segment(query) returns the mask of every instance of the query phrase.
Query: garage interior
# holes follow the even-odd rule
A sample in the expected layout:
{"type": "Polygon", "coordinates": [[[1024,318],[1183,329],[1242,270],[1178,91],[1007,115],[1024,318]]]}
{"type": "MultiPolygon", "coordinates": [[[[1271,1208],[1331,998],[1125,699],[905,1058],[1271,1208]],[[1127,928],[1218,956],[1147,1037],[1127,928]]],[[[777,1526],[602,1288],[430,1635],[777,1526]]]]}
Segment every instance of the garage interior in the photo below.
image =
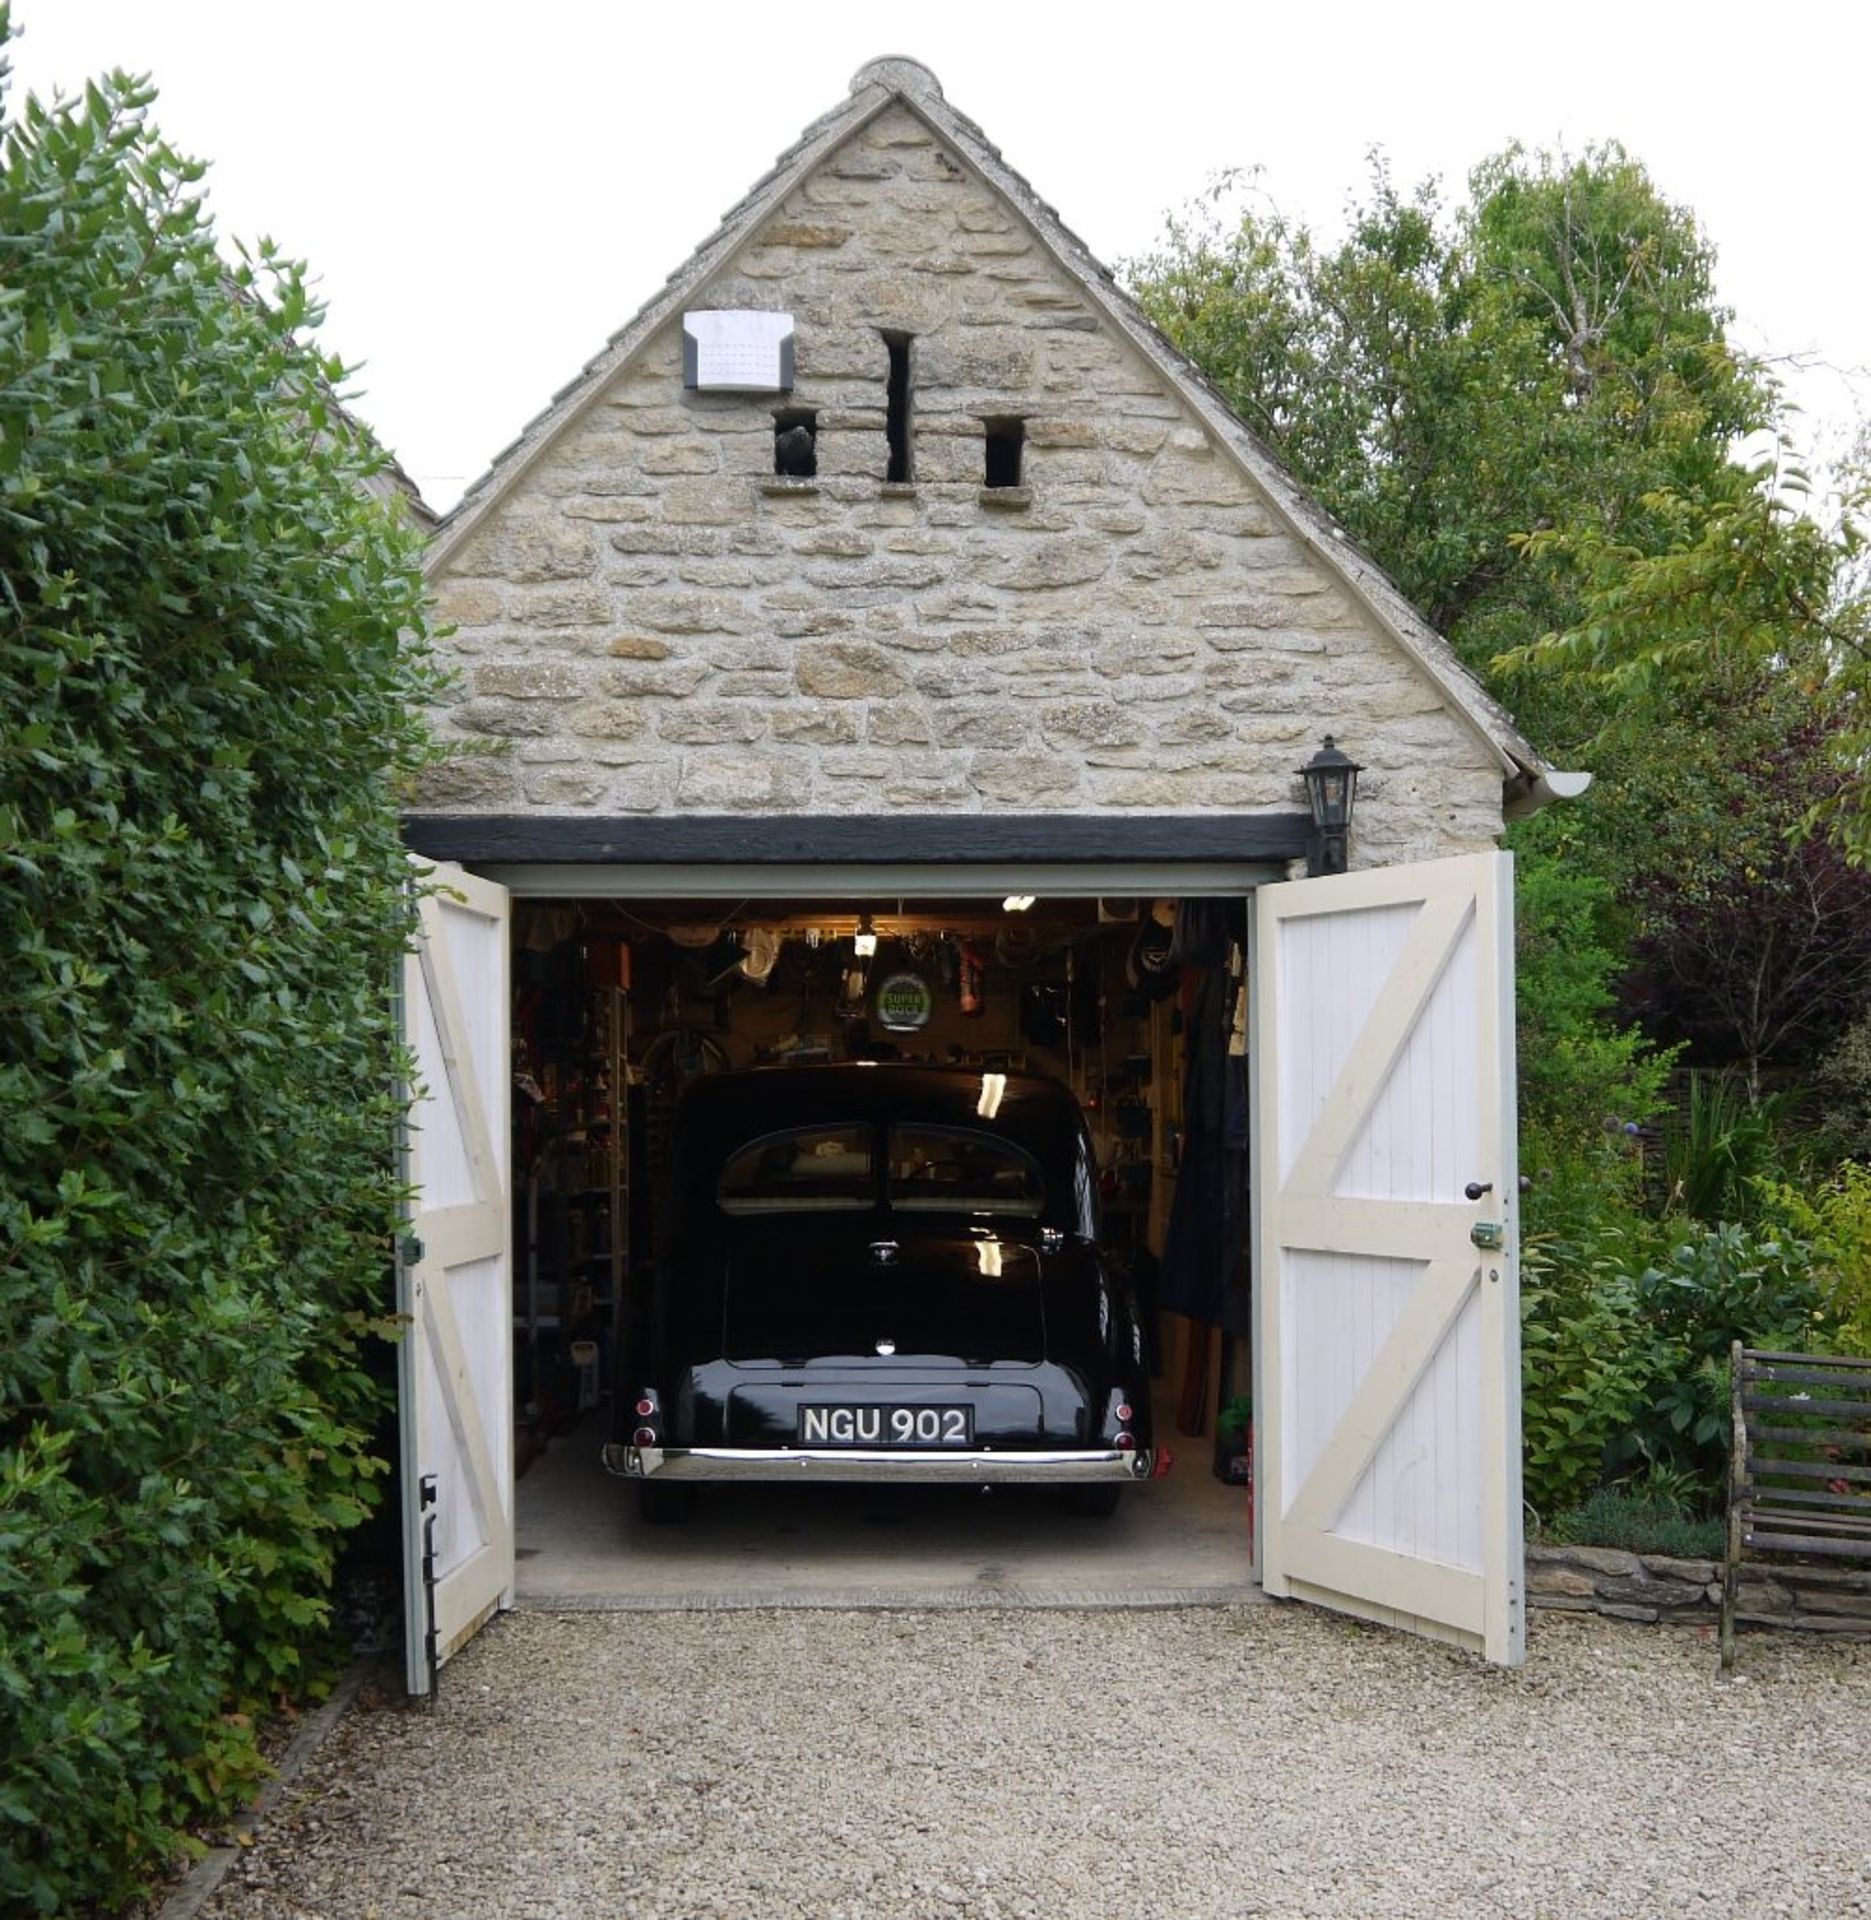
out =
{"type": "Polygon", "coordinates": [[[1246,895],[1169,898],[1048,895],[522,898],[513,902],[512,1136],[517,1598],[524,1605],[599,1606],[916,1601],[1238,1598],[1251,1589],[1249,1284],[1246,895]],[[615,1328],[654,1238],[674,1104],[694,1077],[774,1062],[910,1059],[1053,1076],[1073,1089],[1099,1152],[1105,1247],[1132,1273],[1152,1348],[1157,1438],[1174,1460],[1167,1476],[1128,1490],[1114,1519],[1075,1516],[1054,1489],[854,1485],[709,1485],[685,1526],[644,1526],[629,1486],[604,1473],[615,1328]]]}

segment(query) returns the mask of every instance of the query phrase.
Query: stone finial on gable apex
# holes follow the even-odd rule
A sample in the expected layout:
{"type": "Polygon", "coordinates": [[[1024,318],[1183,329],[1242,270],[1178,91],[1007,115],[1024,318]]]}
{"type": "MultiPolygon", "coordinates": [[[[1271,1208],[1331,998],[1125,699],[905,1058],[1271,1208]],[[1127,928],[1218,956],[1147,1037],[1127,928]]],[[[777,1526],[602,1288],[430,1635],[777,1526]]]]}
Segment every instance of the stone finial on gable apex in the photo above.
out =
{"type": "Polygon", "coordinates": [[[851,79],[849,91],[854,95],[874,86],[913,97],[926,96],[939,100],[944,98],[942,87],[932,71],[915,60],[902,56],[885,56],[865,63],[851,79]]]}

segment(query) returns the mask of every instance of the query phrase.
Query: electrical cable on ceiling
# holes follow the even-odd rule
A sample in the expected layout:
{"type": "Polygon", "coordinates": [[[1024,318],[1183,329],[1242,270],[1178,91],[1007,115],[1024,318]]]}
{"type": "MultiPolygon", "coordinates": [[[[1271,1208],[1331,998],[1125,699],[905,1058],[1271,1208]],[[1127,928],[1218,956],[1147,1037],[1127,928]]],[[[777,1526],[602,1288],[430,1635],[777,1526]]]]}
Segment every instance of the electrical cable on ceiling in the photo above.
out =
{"type": "MultiPolygon", "coordinates": [[[[669,927],[651,922],[634,913],[619,901],[613,898],[607,904],[618,916],[650,933],[668,936],[669,927]]],[[[725,913],[709,923],[718,929],[729,925],[751,902],[751,897],[746,897],[725,913]]]]}

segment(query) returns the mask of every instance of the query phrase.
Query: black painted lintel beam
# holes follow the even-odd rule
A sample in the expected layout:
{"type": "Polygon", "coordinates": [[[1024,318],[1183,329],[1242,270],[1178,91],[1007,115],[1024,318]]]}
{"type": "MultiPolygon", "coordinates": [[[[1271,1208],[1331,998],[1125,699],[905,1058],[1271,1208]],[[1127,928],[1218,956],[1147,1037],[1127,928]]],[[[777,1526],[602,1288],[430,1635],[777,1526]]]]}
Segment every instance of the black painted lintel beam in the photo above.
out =
{"type": "Polygon", "coordinates": [[[1312,828],[1309,815],[1294,813],[1111,816],[1021,815],[742,816],[736,815],[643,816],[468,814],[410,814],[404,818],[404,839],[413,852],[425,858],[474,864],[757,865],[796,864],[1067,864],[1285,861],[1305,857],[1312,828]]]}

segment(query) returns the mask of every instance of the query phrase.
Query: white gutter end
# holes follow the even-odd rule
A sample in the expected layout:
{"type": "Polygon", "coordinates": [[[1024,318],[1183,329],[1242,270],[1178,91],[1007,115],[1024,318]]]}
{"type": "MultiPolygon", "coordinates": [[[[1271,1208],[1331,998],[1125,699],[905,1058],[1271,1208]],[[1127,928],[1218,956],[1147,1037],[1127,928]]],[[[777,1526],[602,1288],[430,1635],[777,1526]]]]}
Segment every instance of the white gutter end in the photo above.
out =
{"type": "Polygon", "coordinates": [[[1592,787],[1595,777],[1592,772],[1549,769],[1538,774],[1511,793],[1504,808],[1504,817],[1510,821],[1527,818],[1553,804],[1580,798],[1592,787]]]}

